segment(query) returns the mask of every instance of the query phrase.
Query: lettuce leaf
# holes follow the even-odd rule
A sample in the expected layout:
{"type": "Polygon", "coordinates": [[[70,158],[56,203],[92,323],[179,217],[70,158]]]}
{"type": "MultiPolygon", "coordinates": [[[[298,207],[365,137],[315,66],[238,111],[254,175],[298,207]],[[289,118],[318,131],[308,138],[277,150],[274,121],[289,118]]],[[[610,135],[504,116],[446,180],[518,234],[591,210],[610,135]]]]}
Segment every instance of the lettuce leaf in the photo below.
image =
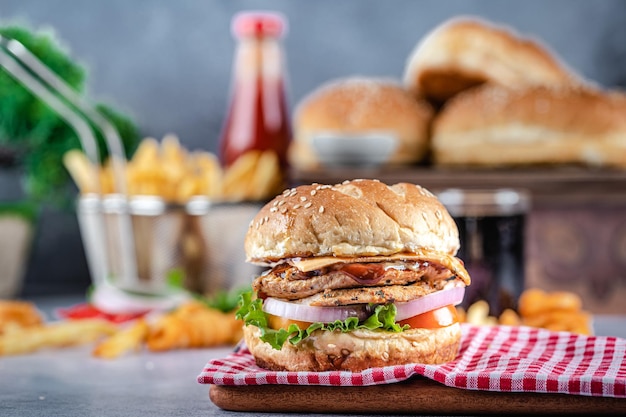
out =
{"type": "Polygon", "coordinates": [[[408,329],[408,325],[400,326],[395,320],[397,310],[395,304],[376,305],[373,314],[361,323],[355,316],[342,321],[338,320],[330,323],[312,323],[307,329],[300,329],[296,324],[292,324],[286,329],[273,329],[269,327],[267,314],[262,309],[263,302],[260,298],[252,299],[252,292],[248,291],[240,295],[239,309],[236,313],[237,319],[243,320],[245,325],[253,325],[259,328],[261,332],[261,340],[270,344],[275,350],[280,350],[285,342],[296,344],[307,338],[314,332],[318,330],[348,332],[359,329],[378,330],[398,333],[408,329]]]}

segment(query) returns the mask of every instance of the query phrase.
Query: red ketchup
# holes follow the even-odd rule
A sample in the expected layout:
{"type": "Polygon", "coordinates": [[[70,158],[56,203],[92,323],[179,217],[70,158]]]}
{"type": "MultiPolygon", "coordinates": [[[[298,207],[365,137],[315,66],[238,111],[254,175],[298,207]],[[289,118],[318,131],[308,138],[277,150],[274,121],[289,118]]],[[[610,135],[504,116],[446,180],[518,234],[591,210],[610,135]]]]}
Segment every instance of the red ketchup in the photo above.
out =
{"type": "Polygon", "coordinates": [[[220,141],[220,156],[222,164],[227,167],[231,165],[243,154],[251,150],[272,150],[276,152],[284,174],[287,164],[287,153],[292,134],[288,112],[285,88],[284,56],[281,40],[286,30],[286,20],[281,14],[267,12],[241,12],[232,19],[232,31],[237,43],[233,66],[233,75],[231,88],[230,107],[222,131],[220,141]]]}

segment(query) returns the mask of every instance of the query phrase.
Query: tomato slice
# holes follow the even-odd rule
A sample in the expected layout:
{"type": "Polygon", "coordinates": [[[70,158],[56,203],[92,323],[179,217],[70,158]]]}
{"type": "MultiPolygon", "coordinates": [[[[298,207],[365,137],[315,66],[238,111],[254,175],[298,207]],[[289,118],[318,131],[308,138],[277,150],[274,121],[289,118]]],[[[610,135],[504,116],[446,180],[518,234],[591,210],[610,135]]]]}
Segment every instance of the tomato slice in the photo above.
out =
{"type": "MultiPolygon", "coordinates": [[[[432,329],[446,327],[459,322],[457,311],[454,306],[450,305],[449,305],[397,322],[401,325],[408,325],[412,328],[425,328],[432,329]]],[[[305,329],[313,323],[308,322],[293,320],[270,314],[267,314],[268,318],[268,326],[273,329],[277,330],[282,328],[287,329],[290,324],[295,324],[301,329],[305,329]]]]}
{"type": "Polygon", "coordinates": [[[287,329],[291,324],[295,324],[302,330],[308,328],[312,323],[301,321],[293,320],[270,314],[267,314],[268,318],[268,326],[275,330],[282,329],[280,328],[287,329]]]}
{"type": "Polygon", "coordinates": [[[398,322],[401,326],[406,324],[413,328],[423,328],[432,329],[446,327],[458,322],[458,317],[456,307],[449,305],[421,314],[409,318],[398,322]]]}

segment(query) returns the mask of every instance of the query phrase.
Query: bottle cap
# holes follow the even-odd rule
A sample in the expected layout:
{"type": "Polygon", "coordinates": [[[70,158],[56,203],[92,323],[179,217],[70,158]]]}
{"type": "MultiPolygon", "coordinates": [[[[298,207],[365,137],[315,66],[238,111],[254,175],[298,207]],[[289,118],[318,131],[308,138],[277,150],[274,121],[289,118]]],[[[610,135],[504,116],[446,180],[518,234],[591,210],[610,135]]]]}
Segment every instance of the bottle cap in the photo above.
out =
{"type": "Polygon", "coordinates": [[[283,14],[277,12],[257,11],[244,11],[234,15],[231,24],[231,30],[234,36],[240,37],[255,36],[269,36],[278,37],[283,35],[287,29],[287,21],[283,14]]]}

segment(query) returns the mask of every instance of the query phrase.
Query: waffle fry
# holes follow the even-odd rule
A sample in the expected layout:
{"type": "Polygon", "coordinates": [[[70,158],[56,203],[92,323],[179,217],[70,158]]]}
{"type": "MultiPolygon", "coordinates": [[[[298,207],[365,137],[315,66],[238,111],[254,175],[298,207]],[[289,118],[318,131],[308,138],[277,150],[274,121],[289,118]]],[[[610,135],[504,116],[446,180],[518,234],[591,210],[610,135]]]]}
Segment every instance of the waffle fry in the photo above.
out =
{"type": "Polygon", "coordinates": [[[591,315],[586,311],[582,309],[582,301],[578,295],[565,291],[560,291],[548,293],[538,288],[532,288],[524,291],[521,295],[518,302],[518,311],[507,309],[503,311],[499,317],[489,316],[489,306],[486,301],[480,300],[470,305],[466,312],[462,307],[457,307],[460,321],[478,325],[492,325],[496,324],[509,325],[523,325],[548,329],[554,331],[565,331],[588,335],[592,334],[592,324],[591,315]]]}
{"type": "Polygon", "coordinates": [[[0,300],[0,335],[16,328],[27,328],[40,326],[43,322],[43,318],[35,306],[35,305],[29,302],[12,300],[0,300]]]}
{"type": "Polygon", "coordinates": [[[591,315],[582,309],[582,301],[578,295],[570,292],[561,291],[548,293],[539,289],[528,289],[520,296],[519,305],[519,311],[523,324],[534,327],[541,327],[556,331],[568,331],[587,335],[592,333],[591,315]]]}
{"type": "Polygon", "coordinates": [[[539,289],[533,288],[523,292],[519,300],[519,311],[522,316],[535,316],[550,311],[579,311],[582,307],[582,301],[579,296],[573,293],[560,291],[560,292],[547,293],[539,289]]]}
{"type": "Polygon", "coordinates": [[[224,313],[218,310],[212,309],[199,302],[190,302],[181,306],[173,312],[162,317],[151,329],[146,341],[149,351],[161,351],[188,348],[203,348],[236,343],[242,336],[242,323],[231,313],[224,313]]]}

